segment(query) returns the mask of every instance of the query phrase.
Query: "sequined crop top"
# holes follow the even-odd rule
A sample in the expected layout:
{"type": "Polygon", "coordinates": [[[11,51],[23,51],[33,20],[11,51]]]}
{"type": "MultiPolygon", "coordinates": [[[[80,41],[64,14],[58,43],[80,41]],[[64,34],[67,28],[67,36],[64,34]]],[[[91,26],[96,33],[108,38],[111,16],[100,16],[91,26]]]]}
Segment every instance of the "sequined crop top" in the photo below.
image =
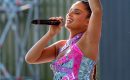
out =
{"type": "Polygon", "coordinates": [[[85,57],[79,48],[76,44],[77,41],[81,38],[82,34],[81,32],[80,34],[78,34],[71,39],[69,41],[68,39],[65,46],[64,46],[60,49],[59,50],[59,54],[64,54],[63,56],[59,58],[54,60],[50,66],[53,71],[54,75],[53,80],[90,80],[90,76],[93,68],[95,67],[93,66],[97,63],[89,58],[85,57]]]}

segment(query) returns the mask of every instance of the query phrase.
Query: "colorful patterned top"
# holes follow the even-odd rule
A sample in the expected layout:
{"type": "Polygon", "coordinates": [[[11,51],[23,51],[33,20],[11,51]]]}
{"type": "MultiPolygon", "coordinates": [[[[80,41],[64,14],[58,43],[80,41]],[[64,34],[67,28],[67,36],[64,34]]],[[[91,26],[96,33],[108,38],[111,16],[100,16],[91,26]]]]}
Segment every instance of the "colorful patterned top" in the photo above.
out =
{"type": "Polygon", "coordinates": [[[50,66],[53,71],[54,75],[53,80],[90,80],[90,76],[95,64],[96,64],[96,62],[84,56],[80,49],[79,48],[75,43],[81,38],[82,34],[81,32],[80,34],[78,34],[71,39],[69,40],[67,40],[66,45],[62,47],[59,51],[59,56],[60,54],[62,55],[63,53],[63,56],[54,60],[50,66]]]}

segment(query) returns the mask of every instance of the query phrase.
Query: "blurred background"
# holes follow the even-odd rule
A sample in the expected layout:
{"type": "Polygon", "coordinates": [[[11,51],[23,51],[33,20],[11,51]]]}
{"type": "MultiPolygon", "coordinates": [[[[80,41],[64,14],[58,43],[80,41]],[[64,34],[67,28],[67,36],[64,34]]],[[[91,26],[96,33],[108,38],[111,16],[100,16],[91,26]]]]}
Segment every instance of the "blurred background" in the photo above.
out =
{"type": "MultiPolygon", "coordinates": [[[[76,0],[0,0],[0,80],[52,80],[53,75],[52,72],[49,67],[50,63],[49,63],[34,65],[27,64],[24,59],[25,55],[27,52],[32,46],[34,44],[48,31],[48,27],[45,26],[47,25],[35,25],[31,24],[31,20],[36,19],[47,19],[54,16],[61,16],[65,17],[67,11],[70,7],[73,2],[78,1],[76,0]]],[[[129,74],[130,72],[130,64],[129,60],[130,54],[130,5],[129,7],[130,1],[128,0],[122,1],[124,0],[101,0],[103,8],[103,19],[102,34],[100,46],[100,56],[99,61],[97,67],[97,74],[96,79],[99,80],[129,80],[130,78],[129,74]]],[[[69,34],[66,30],[67,29],[63,28],[60,34],[54,38],[53,39],[49,44],[51,44],[61,39],[67,39],[67,38],[69,34]]]]}

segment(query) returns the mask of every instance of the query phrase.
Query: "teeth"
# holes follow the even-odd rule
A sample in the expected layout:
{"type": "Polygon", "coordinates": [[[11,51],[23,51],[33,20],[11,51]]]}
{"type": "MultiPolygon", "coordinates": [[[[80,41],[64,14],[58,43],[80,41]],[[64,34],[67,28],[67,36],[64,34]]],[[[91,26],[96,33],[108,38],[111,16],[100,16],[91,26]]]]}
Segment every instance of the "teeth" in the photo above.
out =
{"type": "Polygon", "coordinates": [[[68,19],[66,20],[72,21],[72,19],[68,19]]]}
{"type": "Polygon", "coordinates": [[[70,19],[67,19],[67,22],[72,22],[74,20],[70,19]]]}

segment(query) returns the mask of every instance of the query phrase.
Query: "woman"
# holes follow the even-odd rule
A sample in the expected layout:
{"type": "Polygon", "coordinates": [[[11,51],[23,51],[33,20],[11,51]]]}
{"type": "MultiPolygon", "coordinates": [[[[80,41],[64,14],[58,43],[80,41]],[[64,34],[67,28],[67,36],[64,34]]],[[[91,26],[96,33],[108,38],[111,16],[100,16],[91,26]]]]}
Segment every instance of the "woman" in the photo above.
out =
{"type": "Polygon", "coordinates": [[[49,62],[53,61],[51,65],[50,66],[54,73],[54,75],[53,79],[56,80],[93,80],[91,76],[92,74],[92,70],[94,69],[94,65],[96,65],[97,59],[98,57],[99,45],[101,33],[102,15],[102,10],[101,5],[99,0],[88,0],[88,2],[86,1],[78,1],[72,5],[67,14],[66,17],[65,27],[67,28],[70,33],[69,39],[67,40],[61,40],[47,47],[46,46],[50,40],[52,40],[53,37],[60,32],[62,24],[63,17],[53,17],[49,19],[54,20],[59,20],[61,23],[59,26],[50,25],[49,31],[32,47],[28,52],[25,58],[26,62],[30,63],[31,64],[37,64],[49,62]]]}

